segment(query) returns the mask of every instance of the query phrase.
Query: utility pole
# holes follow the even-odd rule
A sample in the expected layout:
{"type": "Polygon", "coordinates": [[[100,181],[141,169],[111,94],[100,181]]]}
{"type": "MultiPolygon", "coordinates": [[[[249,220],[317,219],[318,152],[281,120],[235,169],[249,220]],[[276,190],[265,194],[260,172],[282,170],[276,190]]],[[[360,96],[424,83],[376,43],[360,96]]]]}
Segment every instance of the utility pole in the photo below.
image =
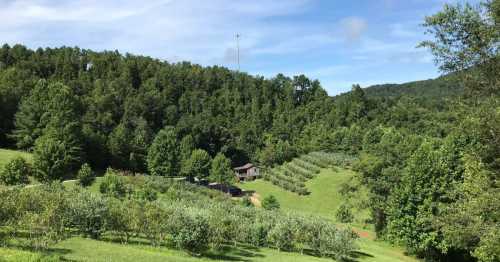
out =
{"type": "Polygon", "coordinates": [[[240,71],[240,53],[239,40],[241,36],[238,32],[236,35],[237,49],[237,59],[238,67],[238,71],[240,71]]]}

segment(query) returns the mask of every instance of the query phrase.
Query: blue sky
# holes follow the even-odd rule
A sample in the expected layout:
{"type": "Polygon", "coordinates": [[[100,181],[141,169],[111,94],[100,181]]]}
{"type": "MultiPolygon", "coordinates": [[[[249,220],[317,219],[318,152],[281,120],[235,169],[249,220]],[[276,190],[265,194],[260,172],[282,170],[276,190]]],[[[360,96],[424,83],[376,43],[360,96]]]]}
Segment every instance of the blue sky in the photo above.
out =
{"type": "Polygon", "coordinates": [[[97,50],[116,50],[155,57],[172,62],[186,60],[205,65],[222,65],[233,69],[237,68],[235,33],[241,34],[241,70],[251,73],[271,77],[279,73],[294,75],[303,73],[312,78],[320,80],[324,88],[332,95],[350,90],[351,85],[357,83],[364,87],[374,84],[387,83],[398,83],[437,77],[439,73],[429,53],[425,50],[415,48],[418,43],[426,38],[420,25],[424,17],[439,11],[444,3],[455,3],[462,0],[244,0],[151,0],[147,1],[117,0],[104,1],[100,0],[0,0],[0,42],[21,43],[33,48],[41,47],[76,46],[97,50]]]}

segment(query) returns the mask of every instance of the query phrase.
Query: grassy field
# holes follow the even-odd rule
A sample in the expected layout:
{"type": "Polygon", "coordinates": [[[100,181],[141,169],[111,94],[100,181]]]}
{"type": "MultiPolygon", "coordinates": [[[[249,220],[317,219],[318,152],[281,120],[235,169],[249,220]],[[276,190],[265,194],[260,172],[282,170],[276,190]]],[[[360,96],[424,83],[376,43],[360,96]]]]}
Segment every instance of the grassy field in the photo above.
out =
{"type": "Polygon", "coordinates": [[[33,161],[32,160],[32,155],[29,153],[24,152],[20,151],[9,150],[5,149],[0,149],[0,169],[7,163],[12,159],[19,156],[24,158],[25,159],[29,162],[33,161]]]}
{"type": "MultiPolygon", "coordinates": [[[[261,199],[269,195],[274,195],[278,200],[282,209],[318,215],[331,219],[335,222],[335,211],[344,200],[339,191],[341,184],[348,181],[354,176],[355,172],[345,169],[336,168],[334,169],[322,169],[321,173],[313,179],[306,182],[306,186],[311,194],[304,196],[300,196],[296,194],[285,190],[266,181],[260,180],[239,184],[240,187],[249,191],[254,191],[259,195],[261,199]]],[[[354,209],[355,221],[351,224],[362,237],[359,241],[360,253],[359,261],[377,262],[394,261],[418,261],[414,258],[404,255],[404,250],[381,241],[374,240],[374,233],[369,226],[365,225],[364,221],[369,215],[367,210],[354,209]]],[[[366,197],[366,193],[362,188],[358,193],[355,201],[359,201],[366,197]]]]}
{"type": "Polygon", "coordinates": [[[321,262],[332,261],[331,259],[321,258],[295,253],[280,252],[270,249],[258,249],[244,246],[232,247],[222,253],[224,254],[209,253],[199,257],[194,257],[184,252],[166,248],[157,248],[149,246],[132,244],[124,245],[116,243],[106,242],[80,238],[72,238],[59,243],[51,248],[50,251],[43,254],[39,253],[14,249],[0,248],[0,261],[57,261],[57,257],[64,261],[85,261],[108,262],[125,262],[146,261],[150,262],[161,261],[201,262],[206,261],[252,261],[261,262],[282,261],[321,262]]]}
{"type": "MultiPolygon", "coordinates": [[[[335,170],[329,169],[323,169],[321,173],[313,179],[306,182],[306,186],[310,193],[309,195],[303,196],[287,191],[268,182],[263,180],[257,180],[250,182],[241,183],[238,186],[247,191],[255,191],[262,199],[267,196],[274,195],[278,200],[283,210],[290,210],[319,215],[330,219],[335,220],[335,212],[344,199],[339,192],[341,184],[349,181],[354,176],[354,172],[349,170],[337,168],[335,170]]],[[[364,220],[369,217],[366,210],[353,209],[356,218],[355,225],[362,227],[364,220]]],[[[365,192],[360,192],[363,197],[365,192]]]]}
{"type": "MultiPolygon", "coordinates": [[[[163,247],[157,248],[146,245],[130,244],[126,245],[115,243],[79,238],[71,238],[51,247],[49,251],[42,253],[32,251],[7,248],[0,248],[0,261],[4,262],[25,261],[95,261],[104,262],[167,261],[183,261],[187,262],[206,261],[250,261],[261,262],[282,261],[313,262],[332,261],[332,259],[315,257],[296,253],[280,252],[276,250],[264,248],[260,249],[246,246],[231,247],[221,253],[208,253],[200,257],[195,257],[191,256],[185,252],[163,247]]],[[[356,256],[356,261],[363,262],[394,262],[398,261],[409,262],[417,261],[410,257],[405,256],[400,249],[393,247],[386,243],[365,239],[359,241],[360,251],[356,256]]]]}
{"type": "MultiPolygon", "coordinates": [[[[182,251],[166,248],[156,248],[145,245],[132,244],[124,245],[116,243],[79,238],[71,238],[52,246],[48,251],[43,253],[13,248],[0,248],[0,262],[7,261],[139,261],[305,261],[332,261],[332,259],[321,258],[293,253],[281,252],[271,249],[258,249],[246,246],[230,247],[221,254],[209,253],[199,257],[194,257],[182,251]]],[[[306,186],[311,194],[303,196],[287,191],[268,182],[259,180],[238,185],[247,191],[255,191],[262,198],[269,195],[274,195],[280,203],[283,210],[287,210],[319,215],[335,220],[335,211],[344,200],[339,191],[341,184],[350,180],[355,174],[351,171],[337,168],[333,169],[323,169],[319,175],[313,179],[306,182],[306,186]]],[[[354,209],[356,220],[352,225],[359,231],[363,233],[363,237],[358,241],[360,250],[356,257],[356,261],[379,262],[384,261],[418,261],[411,257],[405,256],[403,250],[384,242],[372,240],[374,235],[363,223],[368,214],[365,210],[354,209]]],[[[14,157],[19,156],[25,157],[29,161],[33,160],[31,155],[23,152],[0,149],[0,166],[14,157]]],[[[97,178],[96,182],[88,190],[98,193],[101,178],[97,178]]],[[[77,181],[69,181],[64,183],[66,187],[73,187],[77,181]]],[[[365,193],[361,190],[358,198],[362,199],[365,193]]]]}

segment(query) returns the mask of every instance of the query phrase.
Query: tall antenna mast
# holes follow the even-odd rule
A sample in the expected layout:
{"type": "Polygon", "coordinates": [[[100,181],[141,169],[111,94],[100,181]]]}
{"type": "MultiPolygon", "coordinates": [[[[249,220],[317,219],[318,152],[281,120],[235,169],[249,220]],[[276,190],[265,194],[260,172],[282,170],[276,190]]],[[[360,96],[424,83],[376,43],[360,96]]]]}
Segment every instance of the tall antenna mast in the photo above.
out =
{"type": "Polygon", "coordinates": [[[237,59],[238,67],[238,71],[240,71],[240,53],[239,40],[241,36],[238,32],[236,35],[237,47],[237,59]]]}

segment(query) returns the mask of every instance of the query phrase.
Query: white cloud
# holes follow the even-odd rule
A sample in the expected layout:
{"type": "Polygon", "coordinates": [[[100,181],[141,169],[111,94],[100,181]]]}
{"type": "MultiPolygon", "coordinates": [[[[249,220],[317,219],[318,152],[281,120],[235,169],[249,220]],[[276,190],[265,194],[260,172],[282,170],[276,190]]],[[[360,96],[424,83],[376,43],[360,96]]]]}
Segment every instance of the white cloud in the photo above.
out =
{"type": "Polygon", "coordinates": [[[342,20],[340,23],[344,31],[346,38],[350,41],[355,41],[359,40],[362,36],[362,34],[366,31],[368,26],[366,21],[362,18],[358,17],[350,17],[342,20]]]}
{"type": "MultiPolygon", "coordinates": [[[[241,33],[240,50],[242,69],[255,73],[262,72],[266,76],[272,76],[279,72],[285,72],[288,76],[303,73],[313,78],[319,78],[325,87],[335,88],[339,86],[349,88],[352,83],[369,84],[383,76],[366,76],[382,66],[417,63],[424,64],[432,60],[430,56],[414,49],[420,34],[413,26],[415,21],[407,21],[407,13],[394,15],[400,24],[394,24],[390,13],[387,20],[380,20],[373,15],[356,9],[346,16],[344,12],[324,12],[316,0],[149,0],[0,0],[0,40],[10,44],[21,43],[33,48],[51,46],[76,46],[98,50],[116,50],[150,56],[175,62],[186,60],[205,65],[217,64],[236,68],[236,48],[235,33],[241,33]],[[369,25],[372,20],[378,22],[369,25]]],[[[376,6],[386,4],[391,10],[391,14],[399,12],[406,2],[398,0],[382,0],[376,6]]],[[[348,8],[339,1],[332,1],[327,4],[328,8],[348,8]]],[[[410,10],[411,19],[415,19],[415,10],[410,10]]],[[[425,0],[407,0],[412,3],[425,0]]],[[[432,0],[434,4],[441,0],[432,0]]]]}
{"type": "Polygon", "coordinates": [[[22,1],[1,2],[0,16],[3,17],[9,26],[17,26],[37,22],[87,22],[91,23],[100,22],[108,22],[142,14],[153,8],[168,4],[172,0],[156,0],[143,2],[125,1],[102,1],[90,0],[61,1],[61,2],[41,0],[26,0],[22,1]]]}
{"type": "Polygon", "coordinates": [[[267,25],[264,20],[270,17],[276,17],[304,12],[310,0],[278,0],[274,1],[256,0],[252,1],[240,0],[214,0],[208,1],[186,0],[154,0],[150,1],[118,0],[105,1],[93,0],[75,0],[71,1],[53,0],[16,0],[12,1],[0,0],[0,15],[3,19],[0,25],[0,34],[10,36],[2,39],[12,44],[20,43],[45,46],[73,45],[100,50],[107,49],[117,49],[121,51],[149,55],[161,58],[172,58],[189,60],[204,64],[210,63],[221,64],[227,60],[230,49],[235,47],[234,35],[238,32],[242,34],[242,51],[258,46],[262,47],[269,43],[278,43],[282,37],[293,35],[291,29],[267,25]]]}

